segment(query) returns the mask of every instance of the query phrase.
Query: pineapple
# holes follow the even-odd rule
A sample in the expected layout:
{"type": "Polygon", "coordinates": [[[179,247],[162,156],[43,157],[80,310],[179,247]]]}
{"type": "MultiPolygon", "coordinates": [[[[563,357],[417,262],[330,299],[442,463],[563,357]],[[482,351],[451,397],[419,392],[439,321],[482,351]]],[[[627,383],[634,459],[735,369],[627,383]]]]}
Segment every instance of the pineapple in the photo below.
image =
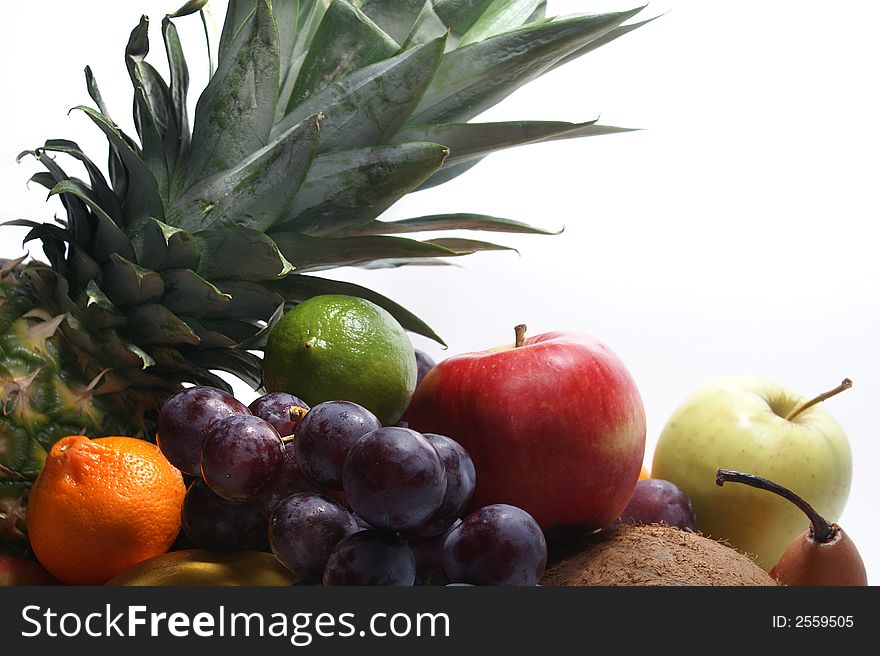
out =
{"type": "Polygon", "coordinates": [[[11,221],[31,229],[25,240],[40,240],[48,263],[16,261],[0,262],[0,543],[24,544],[26,496],[51,444],[66,433],[151,435],[161,401],[185,382],[229,388],[215,372],[229,372],[258,389],[261,384],[261,350],[269,329],[285,309],[319,293],[355,294],[384,306],[407,330],[440,341],[427,323],[385,297],[359,286],[314,274],[339,266],[395,266],[425,263],[502,246],[463,237],[416,239],[404,235],[447,230],[541,233],[540,229],[515,221],[474,214],[429,215],[391,222],[379,220],[383,212],[408,192],[441,184],[468,170],[492,151],[528,143],[611,133],[621,129],[589,123],[537,122],[479,123],[471,120],[525,83],[644,24],[627,22],[640,10],[546,19],[542,0],[230,0],[220,39],[216,67],[197,104],[191,130],[187,109],[188,71],[173,19],[200,11],[207,0],[193,0],[161,23],[171,80],[165,81],[148,62],[148,21],[145,16],[131,33],[124,55],[134,90],[135,138],[122,132],[113,120],[90,70],[86,68],[87,89],[96,107],[78,107],[109,140],[107,176],[74,142],[54,139],[27,153],[46,167],[32,178],[62,200],[67,219],[53,223],[11,221]],[[57,160],[75,163],[86,175],[70,176],[57,160]]]}

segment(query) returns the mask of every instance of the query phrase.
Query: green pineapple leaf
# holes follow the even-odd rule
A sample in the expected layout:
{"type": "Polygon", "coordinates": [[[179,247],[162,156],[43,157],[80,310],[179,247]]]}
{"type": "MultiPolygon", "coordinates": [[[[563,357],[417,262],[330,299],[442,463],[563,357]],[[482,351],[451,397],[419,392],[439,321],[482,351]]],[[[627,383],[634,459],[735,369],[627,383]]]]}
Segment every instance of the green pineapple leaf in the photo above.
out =
{"type": "Polygon", "coordinates": [[[284,301],[280,295],[267,289],[259,283],[236,280],[220,280],[215,283],[219,290],[231,298],[230,302],[223,312],[223,316],[229,319],[248,319],[254,317],[269,317],[284,301]]]}
{"type": "Polygon", "coordinates": [[[374,221],[364,225],[353,228],[344,232],[344,236],[386,235],[434,231],[457,230],[473,230],[497,232],[551,235],[559,232],[542,229],[514,220],[479,214],[460,213],[456,214],[442,214],[419,217],[390,222],[382,221],[374,221]]]}
{"type": "Polygon", "coordinates": [[[233,167],[196,183],[176,201],[169,212],[169,223],[192,232],[214,228],[241,226],[265,231],[281,217],[299,191],[312,163],[319,135],[319,116],[311,116],[277,137],[269,144],[233,167]]]}
{"type": "Polygon", "coordinates": [[[414,124],[421,123],[466,121],[496,104],[522,85],[541,75],[557,61],[600,37],[637,13],[641,8],[631,11],[571,17],[554,21],[544,21],[500,34],[455,50],[446,54],[431,84],[410,122],[414,124]]]}
{"type": "Polygon", "coordinates": [[[144,228],[140,240],[135,244],[138,248],[138,261],[150,268],[159,271],[170,269],[193,269],[197,268],[201,255],[198,244],[192,234],[177,227],[168,225],[152,218],[144,228]]]}
{"type": "Polygon", "coordinates": [[[272,125],[279,84],[279,58],[278,35],[268,0],[258,0],[255,12],[247,20],[234,38],[225,57],[221,57],[218,70],[211,79],[197,104],[191,148],[182,186],[173,190],[177,196],[194,183],[234,167],[267,144],[272,125]]]}
{"type": "Polygon", "coordinates": [[[195,364],[206,369],[222,371],[234,374],[255,388],[262,386],[262,363],[260,358],[240,349],[221,348],[198,349],[187,353],[187,357],[195,364]]]}
{"type": "Polygon", "coordinates": [[[430,83],[443,54],[446,35],[432,42],[406,50],[397,55],[360,69],[328,85],[292,111],[273,128],[273,134],[277,134],[311,114],[323,113],[325,117],[321,125],[319,152],[346,150],[386,142],[407,120],[430,83]]]}
{"type": "Polygon", "coordinates": [[[460,39],[458,48],[519,27],[528,21],[541,4],[543,0],[494,0],[460,39]]]}
{"type": "Polygon", "coordinates": [[[288,113],[330,83],[360,68],[388,58],[398,52],[400,46],[359,10],[344,0],[332,0],[313,38],[288,101],[287,109],[288,113]]]}
{"type": "Polygon", "coordinates": [[[301,272],[341,266],[352,266],[368,262],[375,259],[383,259],[391,257],[437,257],[458,255],[455,251],[442,246],[410,239],[390,236],[341,237],[315,237],[289,232],[279,232],[272,235],[278,247],[287,259],[301,272]]]}
{"type": "Polygon", "coordinates": [[[482,251],[510,251],[519,252],[514,248],[484,241],[462,238],[438,238],[426,240],[423,243],[434,245],[450,250],[456,255],[467,255],[482,251]]]}
{"type": "Polygon", "coordinates": [[[165,291],[165,287],[162,277],[157,272],[141,267],[115,253],[102,266],[103,287],[108,297],[116,307],[125,308],[151,303],[159,302],[162,298],[165,291]]]}
{"type": "Polygon", "coordinates": [[[395,135],[395,141],[429,141],[443,144],[449,148],[450,154],[444,163],[444,168],[455,166],[476,158],[481,158],[495,151],[527,144],[562,139],[578,138],[633,131],[630,129],[599,125],[593,121],[578,123],[539,121],[516,121],[496,123],[455,123],[416,125],[408,126],[395,135]]]}
{"type": "Polygon", "coordinates": [[[176,130],[166,134],[165,142],[166,152],[169,156],[169,161],[177,162],[186,156],[191,138],[187,105],[187,99],[189,84],[189,74],[188,67],[176,27],[169,17],[164,17],[162,24],[162,30],[170,74],[170,99],[176,130]],[[172,137],[176,136],[176,142],[172,137]]]}
{"type": "Polygon", "coordinates": [[[424,0],[361,0],[360,7],[361,11],[365,14],[388,35],[398,43],[403,43],[407,38],[420,14],[425,6],[430,7],[431,3],[424,0]]]}
{"type": "Polygon", "coordinates": [[[325,235],[332,234],[350,226],[366,223],[375,218],[400,198],[423,182],[442,165],[448,151],[444,146],[428,143],[406,143],[330,153],[316,157],[305,181],[285,214],[276,225],[275,229],[313,235],[325,235]]]}
{"type": "Polygon", "coordinates": [[[236,227],[202,231],[194,236],[202,255],[196,271],[203,277],[209,280],[220,280],[233,276],[238,280],[257,282],[274,280],[285,276],[293,271],[293,265],[284,258],[274,241],[264,233],[256,230],[236,227]]]}
{"type": "Polygon", "coordinates": [[[460,35],[465,34],[477,21],[490,6],[494,0],[433,0],[433,11],[449,28],[460,35]]]}
{"type": "Polygon", "coordinates": [[[165,306],[157,303],[149,303],[133,308],[126,327],[126,332],[139,346],[164,345],[188,345],[195,346],[199,344],[199,339],[192,329],[165,306]]]}
{"type": "Polygon", "coordinates": [[[619,26],[584,46],[576,50],[553,64],[547,71],[553,70],[598,48],[609,43],[626,34],[655,20],[658,17],[654,17],[642,21],[619,26]]]}
{"type": "Polygon", "coordinates": [[[231,303],[232,296],[222,292],[214,285],[206,280],[190,269],[165,270],[160,274],[166,290],[161,303],[177,315],[185,314],[192,317],[201,318],[214,314],[222,314],[231,303]]]}
{"type": "Polygon", "coordinates": [[[75,142],[59,139],[47,141],[39,150],[46,151],[64,153],[80,161],[85,167],[89,177],[91,190],[96,200],[100,205],[117,224],[123,220],[121,204],[113,192],[103,174],[100,170],[75,142]]]}

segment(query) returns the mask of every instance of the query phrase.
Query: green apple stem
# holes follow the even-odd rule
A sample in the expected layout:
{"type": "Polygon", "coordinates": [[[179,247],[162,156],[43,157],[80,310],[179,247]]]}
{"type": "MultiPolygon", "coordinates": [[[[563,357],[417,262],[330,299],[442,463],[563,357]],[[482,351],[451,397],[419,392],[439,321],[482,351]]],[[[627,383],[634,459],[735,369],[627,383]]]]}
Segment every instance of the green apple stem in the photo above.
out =
{"type": "Polygon", "coordinates": [[[716,484],[722,487],[725,482],[737,482],[774,493],[790,501],[804,512],[810,520],[812,527],[812,539],[818,543],[827,543],[838,533],[838,527],[825,519],[805,500],[790,490],[767,479],[751,474],[718,468],[716,472],[716,484]]]}
{"type": "Polygon", "coordinates": [[[514,327],[515,333],[515,348],[523,347],[526,332],[527,328],[526,324],[519,324],[514,327]]]}
{"type": "Polygon", "coordinates": [[[814,398],[798,407],[784,418],[791,421],[807,409],[832,397],[852,387],[852,382],[849,378],[845,378],[839,386],[814,398]]]}

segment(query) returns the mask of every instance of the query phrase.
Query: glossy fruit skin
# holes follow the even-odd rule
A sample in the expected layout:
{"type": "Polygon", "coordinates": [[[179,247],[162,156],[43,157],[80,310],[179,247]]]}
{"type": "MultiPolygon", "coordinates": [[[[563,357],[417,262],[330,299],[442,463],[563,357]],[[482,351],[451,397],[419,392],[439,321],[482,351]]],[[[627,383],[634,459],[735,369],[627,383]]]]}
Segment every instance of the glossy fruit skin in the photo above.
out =
{"type": "Polygon", "coordinates": [[[323,585],[328,586],[351,585],[374,586],[411,586],[415,584],[416,572],[415,558],[409,546],[400,538],[391,533],[379,530],[364,530],[350,535],[342,540],[331,553],[323,574],[323,585]]]}
{"type": "Polygon", "coordinates": [[[652,476],[673,482],[687,494],[695,508],[698,530],[717,539],[724,539],[743,552],[755,555],[759,565],[767,571],[777,562],[793,539],[804,530],[804,514],[786,500],[746,486],[716,486],[714,473],[718,467],[748,472],[771,480],[791,490],[809,502],[830,523],[839,519],[848,498],[852,474],[852,458],[848,440],[843,429],[824,406],[832,401],[811,407],[790,422],[781,416],[809,400],[776,383],[754,376],[731,376],[708,381],[686,398],[670,416],[660,434],[653,459],[652,476]]]}
{"type": "Polygon", "coordinates": [[[476,475],[472,459],[464,448],[451,438],[433,433],[425,433],[424,437],[436,450],[446,473],[446,489],[441,505],[428,521],[418,529],[418,536],[423,537],[437,536],[445,532],[461,517],[471,498],[475,489],[476,475]]]}
{"type": "Polygon", "coordinates": [[[448,581],[443,564],[444,545],[449,533],[462,522],[459,518],[443,533],[428,537],[410,539],[408,543],[414,555],[416,563],[416,585],[445,585],[448,581]]]}
{"type": "Polygon", "coordinates": [[[239,551],[255,548],[264,544],[267,538],[267,522],[263,505],[257,497],[245,500],[227,500],[213,493],[200,478],[189,485],[181,514],[182,527],[186,535],[196,546],[213,551],[239,551]]]}
{"type": "Polygon", "coordinates": [[[692,503],[685,493],[673,483],[660,479],[646,479],[637,482],[632,496],[626,507],[621,513],[620,519],[623,524],[649,524],[660,523],[679,528],[695,530],[696,526],[696,518],[692,503]]]}
{"type": "Polygon", "coordinates": [[[228,499],[246,499],[256,496],[274,477],[283,459],[283,442],[275,429],[266,421],[258,417],[247,415],[237,415],[225,418],[215,423],[203,445],[201,455],[201,472],[204,480],[214,493],[228,499]]]}
{"type": "Polygon", "coordinates": [[[779,561],[770,571],[770,576],[787,586],[868,586],[867,573],[862,559],[855,545],[842,529],[835,525],[836,533],[830,541],[822,543],[814,540],[810,529],[797,536],[788,547],[779,561]]]}
{"type": "Polygon", "coordinates": [[[406,415],[412,429],[451,436],[467,450],[474,462],[477,479],[471,509],[499,502],[525,508],[545,530],[556,525],[585,524],[597,529],[610,523],[625,508],[640,472],[645,447],[645,413],[636,384],[618,357],[602,342],[580,333],[552,332],[526,338],[523,346],[453,356],[437,364],[419,385],[406,415]]]}
{"type": "Polygon", "coordinates": [[[427,353],[419,349],[414,349],[417,366],[417,385],[420,384],[429,371],[436,365],[436,361],[427,353]]]}
{"type": "Polygon", "coordinates": [[[496,504],[481,508],[466,517],[462,522],[449,532],[444,545],[443,563],[445,572],[451,582],[479,585],[520,586],[536,586],[540,581],[546,568],[547,548],[543,533],[533,518],[522,509],[504,504],[496,504]]]}
{"type": "Polygon", "coordinates": [[[275,508],[270,521],[269,534],[270,546],[278,561],[292,571],[314,578],[320,578],[331,552],[342,539],[361,530],[352,514],[335,501],[322,494],[305,492],[292,495],[281,501],[275,508]]]}
{"type": "Polygon", "coordinates": [[[333,491],[343,490],[343,468],[350,449],[366,434],[381,427],[381,423],[373,413],[358,404],[347,401],[326,401],[315,406],[309,411],[300,423],[294,443],[297,459],[306,478],[321,489],[333,491]]]}
{"type": "Polygon", "coordinates": [[[31,491],[28,503],[28,525],[30,544],[41,565],[60,581],[73,585],[98,585],[139,562],[168,551],[180,529],[185,487],[181,473],[171,465],[156,445],[131,437],[108,437],[91,440],[84,436],[67,436],[55,443],[47,457],[46,464],[31,491]]]}
{"type": "Polygon", "coordinates": [[[166,458],[176,467],[186,474],[193,476],[200,476],[200,457],[202,445],[214,423],[219,420],[232,415],[250,415],[248,408],[229,394],[219,389],[201,386],[183,389],[169,397],[160,410],[157,425],[157,442],[166,458]]]}
{"type": "Polygon", "coordinates": [[[419,529],[438,511],[444,499],[447,481],[445,469],[436,450],[426,438],[415,431],[400,427],[384,427],[371,432],[361,438],[352,448],[346,459],[343,474],[343,483],[348,503],[356,514],[373,526],[395,531],[419,529]]]}
{"type": "Polygon", "coordinates": [[[290,409],[296,407],[308,410],[309,406],[299,398],[285,392],[272,392],[259,397],[252,402],[248,407],[251,413],[269,422],[282,437],[293,435],[302,418],[295,419],[291,416],[290,409]]]}
{"type": "Polygon", "coordinates": [[[281,463],[277,468],[274,476],[265,487],[260,490],[259,497],[264,506],[267,518],[271,515],[276,505],[282,500],[296,493],[317,491],[316,487],[305,477],[299,466],[294,446],[292,441],[286,441],[283,446],[283,453],[281,463]]]}
{"type": "Polygon", "coordinates": [[[284,391],[294,394],[311,405],[335,399],[347,399],[368,408],[385,426],[395,423],[406,409],[416,385],[417,367],[413,347],[406,332],[394,317],[384,309],[368,300],[348,295],[328,294],[309,298],[288,311],[271,330],[265,352],[263,371],[266,388],[270,391],[284,391]]]}

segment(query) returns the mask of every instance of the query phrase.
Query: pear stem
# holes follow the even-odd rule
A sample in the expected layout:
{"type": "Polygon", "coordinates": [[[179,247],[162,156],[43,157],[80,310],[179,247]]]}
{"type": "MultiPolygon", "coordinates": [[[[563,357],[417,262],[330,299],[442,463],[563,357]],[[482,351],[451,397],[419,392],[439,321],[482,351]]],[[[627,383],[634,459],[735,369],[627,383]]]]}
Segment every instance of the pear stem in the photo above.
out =
{"type": "Polygon", "coordinates": [[[519,324],[514,327],[515,335],[515,348],[519,348],[523,346],[526,332],[527,328],[526,324],[519,324]]]}
{"type": "Polygon", "coordinates": [[[806,514],[812,525],[811,531],[813,540],[818,543],[827,543],[837,534],[838,528],[833,524],[824,519],[809,503],[792,491],[767,479],[755,475],[719,468],[716,472],[716,484],[721,487],[726,482],[737,482],[774,493],[786,499],[795,505],[806,514]]]}
{"type": "Polygon", "coordinates": [[[852,387],[852,382],[849,378],[845,378],[841,383],[841,384],[832,390],[819,395],[811,400],[803,404],[788,414],[785,418],[786,420],[791,421],[796,417],[809,408],[830,398],[852,387]]]}

